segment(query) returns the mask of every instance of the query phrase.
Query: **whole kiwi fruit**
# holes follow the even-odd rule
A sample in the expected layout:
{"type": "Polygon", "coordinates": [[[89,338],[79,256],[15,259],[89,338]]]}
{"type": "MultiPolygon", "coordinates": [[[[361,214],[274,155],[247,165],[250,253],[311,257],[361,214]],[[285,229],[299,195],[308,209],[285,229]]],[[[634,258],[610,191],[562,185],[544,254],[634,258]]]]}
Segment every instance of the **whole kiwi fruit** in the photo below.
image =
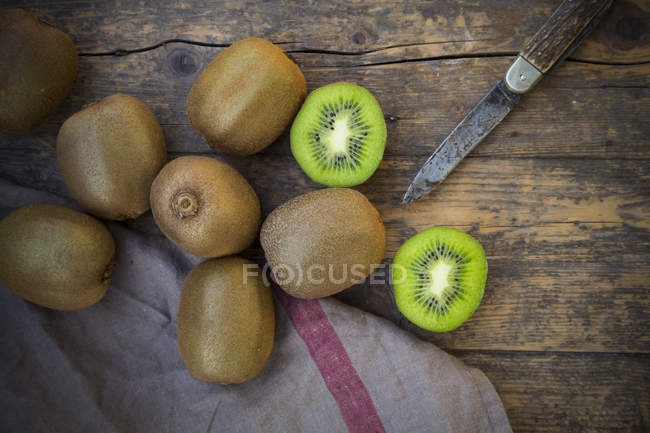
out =
{"type": "Polygon", "coordinates": [[[261,219],[261,209],[259,200],[254,190],[242,175],[226,163],[209,157],[195,156],[184,156],[176,159],[164,166],[152,184],[151,193],[151,206],[154,219],[161,230],[168,238],[185,251],[195,255],[208,258],[224,256],[237,253],[248,247],[257,237],[261,219]]]}
{"type": "Polygon", "coordinates": [[[261,229],[260,240],[275,279],[282,289],[294,297],[310,299],[328,296],[341,291],[366,278],[383,259],[386,244],[385,229],[378,212],[363,194],[355,190],[344,188],[329,188],[315,191],[296,197],[277,208],[267,217],[261,229]]]}
{"type": "Polygon", "coordinates": [[[239,383],[249,380],[261,372],[269,357],[274,344],[275,320],[273,302],[270,288],[264,285],[258,267],[237,256],[208,260],[193,268],[186,278],[182,288],[177,319],[179,348],[182,359],[190,373],[198,379],[209,382],[218,382],[224,384],[239,383]]]}
{"type": "Polygon", "coordinates": [[[115,242],[104,224],[92,217],[66,207],[54,205],[29,205],[14,210],[0,222],[0,244],[3,250],[0,256],[0,279],[11,291],[27,300],[45,307],[60,310],[76,310],[93,305],[103,297],[107,289],[114,264],[115,242]]]}
{"type": "Polygon", "coordinates": [[[27,11],[19,9],[5,9],[0,12],[0,49],[3,59],[0,63],[0,131],[12,133],[27,133],[39,126],[56,111],[70,90],[78,71],[78,56],[74,44],[66,34],[27,11]]]}
{"type": "Polygon", "coordinates": [[[287,57],[281,49],[267,40],[256,38],[248,38],[236,42],[224,50],[211,61],[192,86],[187,99],[187,113],[192,126],[217,151],[225,154],[242,156],[254,154],[271,144],[282,132],[294,116],[306,95],[306,84],[304,76],[297,65],[287,57]]]}
{"type": "Polygon", "coordinates": [[[152,181],[168,159],[162,130],[154,115],[145,104],[133,97],[121,94],[115,94],[90,104],[66,120],[59,131],[57,142],[57,153],[60,172],[70,194],[82,209],[98,217],[110,220],[121,220],[135,218],[149,209],[149,197],[152,181]]]}

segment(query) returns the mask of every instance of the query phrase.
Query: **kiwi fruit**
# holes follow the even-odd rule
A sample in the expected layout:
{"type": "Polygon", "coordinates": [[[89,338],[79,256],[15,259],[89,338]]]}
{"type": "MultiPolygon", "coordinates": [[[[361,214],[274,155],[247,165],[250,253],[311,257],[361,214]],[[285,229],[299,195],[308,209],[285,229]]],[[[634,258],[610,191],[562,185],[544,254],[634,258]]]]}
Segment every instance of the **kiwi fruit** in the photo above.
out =
{"type": "Polygon", "coordinates": [[[237,253],[248,247],[257,237],[261,219],[261,209],[259,200],[254,190],[242,175],[227,164],[212,158],[199,156],[184,156],[176,159],[164,166],[152,184],[151,193],[151,206],[154,218],[161,231],[172,241],[186,252],[206,258],[219,257],[237,253]]]}
{"type": "Polygon", "coordinates": [[[135,218],[149,209],[149,197],[152,181],[168,159],[162,130],[154,115],[145,104],[133,97],[121,94],[115,94],[90,104],[66,120],[60,129],[57,140],[58,165],[63,179],[70,194],[83,210],[101,218],[111,220],[121,220],[135,218]]]}
{"type": "Polygon", "coordinates": [[[0,243],[3,249],[0,259],[0,280],[13,292],[29,301],[48,308],[60,310],[77,310],[93,305],[101,299],[106,292],[114,264],[115,242],[104,224],[92,217],[66,207],[54,205],[30,205],[16,209],[0,221],[0,243]]]}
{"type": "Polygon", "coordinates": [[[187,99],[187,115],[194,129],[218,152],[230,155],[246,156],[256,153],[269,145],[282,133],[296,113],[306,94],[306,84],[304,76],[297,65],[278,47],[267,40],[256,38],[248,38],[236,42],[224,50],[211,61],[192,86],[187,99]]]}
{"type": "Polygon", "coordinates": [[[395,298],[398,308],[407,319],[422,328],[436,332],[442,332],[455,329],[471,316],[482,300],[488,267],[485,253],[479,242],[469,235],[456,229],[443,227],[434,227],[422,231],[405,242],[398,251],[394,259],[392,276],[395,298]]]}
{"type": "Polygon", "coordinates": [[[259,268],[254,276],[248,271],[258,266],[239,257],[233,257],[208,260],[196,266],[187,276],[183,285],[177,317],[178,335],[178,345],[183,362],[191,374],[199,380],[224,384],[239,383],[249,380],[261,372],[269,357],[274,343],[275,321],[273,301],[270,288],[264,285],[259,268]]]}
{"type": "Polygon", "coordinates": [[[325,297],[339,292],[359,282],[368,276],[384,257],[386,243],[385,230],[378,212],[363,194],[355,190],[343,188],[330,188],[315,191],[296,197],[272,211],[262,226],[260,240],[268,262],[278,285],[289,294],[295,297],[309,299],[325,297]]]}
{"type": "Polygon", "coordinates": [[[347,187],[361,184],[371,177],[378,167],[382,159],[386,143],[387,131],[382,111],[374,96],[366,89],[357,85],[348,83],[334,83],[320,88],[310,93],[295,119],[292,126],[290,135],[291,149],[296,160],[304,172],[314,181],[330,187],[347,187]]]}
{"type": "Polygon", "coordinates": [[[78,71],[78,56],[74,44],[67,35],[53,26],[41,20],[29,12],[19,9],[5,9],[0,12],[0,49],[3,59],[0,63],[0,131],[11,133],[27,133],[39,126],[56,111],[70,90],[78,71]]]}

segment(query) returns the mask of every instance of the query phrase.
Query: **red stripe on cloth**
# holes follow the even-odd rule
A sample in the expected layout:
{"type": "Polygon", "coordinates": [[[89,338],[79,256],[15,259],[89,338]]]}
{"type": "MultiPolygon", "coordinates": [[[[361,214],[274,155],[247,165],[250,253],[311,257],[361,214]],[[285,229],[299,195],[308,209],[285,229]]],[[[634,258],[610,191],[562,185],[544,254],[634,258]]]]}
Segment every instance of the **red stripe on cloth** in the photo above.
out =
{"type": "Polygon", "coordinates": [[[384,427],[368,392],[353,365],[335,330],[325,313],[319,301],[315,300],[305,300],[292,297],[273,283],[276,297],[286,312],[296,331],[305,343],[313,360],[320,372],[328,389],[336,401],[350,433],[385,433],[384,427]]]}

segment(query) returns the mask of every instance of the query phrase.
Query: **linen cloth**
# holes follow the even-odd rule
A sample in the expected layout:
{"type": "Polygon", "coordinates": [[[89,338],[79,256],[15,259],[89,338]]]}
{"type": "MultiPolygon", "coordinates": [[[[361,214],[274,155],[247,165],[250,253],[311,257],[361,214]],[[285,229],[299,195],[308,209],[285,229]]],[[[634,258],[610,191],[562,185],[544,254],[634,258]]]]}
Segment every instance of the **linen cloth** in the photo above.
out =
{"type": "MultiPolygon", "coordinates": [[[[116,266],[106,297],[90,308],[72,312],[50,310],[25,301],[0,284],[0,432],[24,433],[63,432],[153,433],[238,432],[512,432],[499,397],[485,375],[434,346],[396,327],[390,322],[344,304],[332,298],[309,301],[294,299],[275,288],[276,334],[274,349],[262,374],[244,384],[223,385],[198,381],[187,372],[179,355],[176,338],[176,316],[182,283],[189,270],[203,259],[182,252],[163,236],[131,230],[119,222],[107,224],[116,241],[116,266]]],[[[0,217],[25,204],[48,203],[77,207],[67,199],[0,181],[0,217]]]]}

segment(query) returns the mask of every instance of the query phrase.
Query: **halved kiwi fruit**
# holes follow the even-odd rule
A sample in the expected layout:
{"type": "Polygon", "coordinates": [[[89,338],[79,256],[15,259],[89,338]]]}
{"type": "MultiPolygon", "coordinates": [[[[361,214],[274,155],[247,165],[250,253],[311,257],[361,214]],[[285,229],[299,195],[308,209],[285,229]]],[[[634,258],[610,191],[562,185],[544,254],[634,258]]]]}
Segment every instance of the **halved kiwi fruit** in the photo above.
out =
{"type": "Polygon", "coordinates": [[[363,87],[348,83],[335,83],[317,89],[310,94],[296,117],[291,129],[290,137],[292,153],[304,172],[314,181],[332,187],[346,187],[358,185],[366,181],[376,170],[382,159],[386,141],[387,132],[382,110],[373,95],[363,87]]]}
{"type": "Polygon", "coordinates": [[[487,260],[483,249],[479,242],[469,235],[456,229],[443,227],[434,227],[423,231],[411,238],[402,245],[394,259],[392,277],[397,307],[408,320],[425,329],[437,332],[449,331],[461,325],[475,310],[481,302],[487,275],[487,260]]]}

